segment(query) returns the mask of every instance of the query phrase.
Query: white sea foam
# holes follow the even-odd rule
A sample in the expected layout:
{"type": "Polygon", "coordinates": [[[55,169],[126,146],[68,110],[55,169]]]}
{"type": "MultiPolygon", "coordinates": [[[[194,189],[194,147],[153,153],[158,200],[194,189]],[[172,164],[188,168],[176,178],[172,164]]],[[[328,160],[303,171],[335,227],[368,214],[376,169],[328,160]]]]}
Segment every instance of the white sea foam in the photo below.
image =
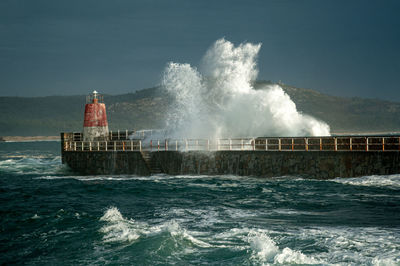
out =
{"type": "Polygon", "coordinates": [[[323,263],[323,262],[312,257],[304,255],[302,252],[290,249],[289,247],[286,247],[282,250],[278,247],[274,240],[271,239],[265,231],[261,230],[250,230],[248,236],[248,241],[252,253],[250,259],[257,263],[261,263],[288,264],[319,264],[323,263]]]}
{"type": "Polygon", "coordinates": [[[53,176],[50,175],[46,176],[42,176],[35,178],[38,179],[52,180],[65,179],[73,179],[81,181],[87,181],[85,182],[92,181],[116,181],[135,180],[153,180],[149,177],[129,176],[130,175],[106,176],[108,175],[90,176],[71,176],[67,175],[61,176],[53,176]]]}
{"type": "Polygon", "coordinates": [[[358,227],[352,228],[345,227],[341,228],[333,227],[321,227],[309,229],[301,229],[297,232],[293,232],[289,237],[291,238],[295,237],[302,240],[315,242],[320,248],[328,250],[326,253],[320,253],[315,256],[323,259],[331,264],[364,265],[400,265],[400,241],[398,229],[387,229],[358,227]]]}
{"type": "Polygon", "coordinates": [[[100,229],[100,232],[104,233],[103,240],[106,242],[131,242],[136,240],[140,237],[141,231],[140,224],[138,224],[133,220],[125,219],[121,214],[117,208],[113,207],[110,207],[99,220],[107,223],[100,229]]]}
{"type": "Polygon", "coordinates": [[[333,180],[335,182],[357,186],[362,186],[383,187],[387,187],[400,188],[400,175],[374,175],[372,176],[368,176],[352,178],[337,178],[333,180]]]}
{"type": "Polygon", "coordinates": [[[189,233],[186,229],[182,228],[176,221],[172,221],[162,226],[172,235],[170,236],[174,237],[176,241],[183,240],[188,240],[193,244],[199,247],[203,247],[203,248],[207,247],[211,247],[211,245],[201,240],[194,237],[193,234],[189,233]]]}
{"type": "Polygon", "coordinates": [[[398,229],[335,227],[295,228],[274,230],[255,228],[234,228],[218,233],[213,233],[209,230],[204,231],[208,217],[207,212],[220,223],[224,223],[219,216],[227,216],[218,209],[204,209],[196,210],[177,208],[173,208],[166,212],[157,222],[145,223],[123,217],[116,207],[108,208],[100,220],[105,223],[100,230],[104,235],[103,242],[133,243],[143,238],[155,237],[160,240],[153,254],[163,254],[168,253],[177,258],[187,253],[200,252],[205,249],[228,249],[232,251],[240,251],[247,250],[250,264],[276,265],[289,264],[358,265],[399,265],[400,261],[399,253],[400,247],[399,233],[398,229]],[[184,225],[189,223],[200,231],[188,230],[184,225]],[[309,250],[314,250],[312,254],[305,253],[302,249],[307,246],[309,250]]]}
{"type": "Polygon", "coordinates": [[[30,218],[34,220],[36,219],[40,219],[41,217],[37,214],[35,214],[30,218]]]}
{"type": "Polygon", "coordinates": [[[175,100],[167,118],[167,128],[173,137],[216,138],[266,136],[276,135],[285,136],[314,135],[329,135],[329,125],[297,111],[295,104],[279,85],[266,86],[260,90],[255,90],[252,85],[257,76],[256,60],[261,44],[244,43],[236,47],[230,42],[224,39],[220,39],[208,50],[203,59],[200,71],[188,64],[169,63],[164,72],[162,83],[164,88],[175,100]]]}
{"type": "MultiPolygon", "coordinates": [[[[163,182],[170,183],[175,181],[179,182],[183,179],[189,179],[187,180],[193,179],[206,178],[210,178],[209,176],[195,175],[183,175],[175,176],[163,174],[157,174],[149,176],[125,175],[89,175],[85,176],[75,175],[65,175],[61,176],[51,175],[46,175],[35,178],[38,179],[52,180],[63,179],[73,179],[81,181],[118,181],[135,180],[144,181],[163,182]]],[[[196,186],[196,184],[192,184],[190,185],[196,186]]]]}
{"type": "Polygon", "coordinates": [[[175,220],[169,220],[157,225],[152,226],[146,223],[124,218],[116,207],[111,207],[106,210],[104,214],[99,220],[107,223],[99,230],[104,234],[103,239],[104,242],[133,242],[137,240],[141,237],[147,237],[151,235],[158,235],[166,232],[174,242],[179,243],[183,241],[188,241],[194,245],[200,247],[211,247],[211,245],[201,240],[194,237],[194,233],[182,228],[180,224],[175,220]]]}
{"type": "Polygon", "coordinates": [[[400,258],[393,258],[375,257],[372,261],[372,265],[377,266],[399,266],[400,264],[400,258]]]}
{"type": "Polygon", "coordinates": [[[257,261],[264,262],[273,261],[275,256],[278,254],[279,250],[278,246],[276,244],[266,233],[262,232],[251,231],[248,236],[248,241],[250,245],[250,247],[252,251],[251,259],[257,261]]]}
{"type": "Polygon", "coordinates": [[[249,259],[251,264],[264,265],[268,265],[275,264],[279,265],[284,264],[324,264],[324,260],[308,255],[303,254],[300,250],[292,250],[291,248],[287,247],[280,248],[276,242],[269,235],[269,231],[262,229],[234,228],[227,231],[217,234],[213,238],[212,243],[219,248],[228,248],[234,250],[247,250],[250,255],[249,259]]]}
{"type": "Polygon", "coordinates": [[[277,254],[274,258],[274,263],[277,264],[322,264],[320,263],[322,262],[317,260],[312,257],[308,257],[299,251],[294,251],[287,247],[282,250],[280,254],[277,254]]]}

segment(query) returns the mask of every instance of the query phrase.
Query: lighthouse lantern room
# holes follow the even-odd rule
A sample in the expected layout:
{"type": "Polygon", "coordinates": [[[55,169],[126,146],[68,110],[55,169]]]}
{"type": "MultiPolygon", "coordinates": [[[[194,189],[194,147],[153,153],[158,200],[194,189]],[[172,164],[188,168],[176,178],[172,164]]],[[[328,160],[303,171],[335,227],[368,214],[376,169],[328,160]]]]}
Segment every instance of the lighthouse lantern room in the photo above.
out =
{"type": "Polygon", "coordinates": [[[103,101],[103,95],[99,94],[96,90],[89,94],[86,98],[86,102],[85,109],[84,120],[83,141],[102,141],[107,139],[108,135],[108,125],[105,105],[103,101]]]}

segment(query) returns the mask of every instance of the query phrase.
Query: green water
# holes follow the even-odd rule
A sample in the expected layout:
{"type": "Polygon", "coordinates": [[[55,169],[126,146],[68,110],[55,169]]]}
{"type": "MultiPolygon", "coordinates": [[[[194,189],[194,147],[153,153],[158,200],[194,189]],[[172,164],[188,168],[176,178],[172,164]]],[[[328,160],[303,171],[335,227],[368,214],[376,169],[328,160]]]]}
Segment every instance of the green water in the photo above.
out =
{"type": "Polygon", "coordinates": [[[163,265],[167,264],[262,265],[300,264],[339,265],[400,265],[400,175],[366,177],[325,181],[307,180],[294,177],[278,177],[270,179],[232,176],[174,176],[160,175],[148,177],[134,176],[78,176],[61,165],[59,152],[60,142],[33,142],[29,143],[0,143],[0,264],[58,264],[67,265],[94,264],[163,265]]]}

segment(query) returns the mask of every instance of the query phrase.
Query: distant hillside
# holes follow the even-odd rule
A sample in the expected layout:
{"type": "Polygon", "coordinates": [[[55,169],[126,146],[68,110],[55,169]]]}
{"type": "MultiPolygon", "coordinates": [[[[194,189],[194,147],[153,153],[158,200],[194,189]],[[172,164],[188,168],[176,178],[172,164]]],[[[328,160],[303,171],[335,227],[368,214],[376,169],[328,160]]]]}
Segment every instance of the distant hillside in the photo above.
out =
{"type": "MultiPolygon", "coordinates": [[[[299,111],[313,116],[328,123],[333,132],[363,132],[400,131],[400,103],[371,99],[335,97],[323,94],[313,90],[281,85],[286,92],[296,104],[299,111]]],[[[58,135],[62,131],[82,131],[85,98],[84,94],[79,96],[55,96],[30,98],[16,97],[0,97],[0,136],[58,135]]],[[[110,129],[130,129],[159,128],[163,127],[164,116],[168,111],[170,99],[158,88],[148,88],[133,93],[120,95],[105,95],[105,99],[110,129]]],[[[260,81],[254,84],[256,89],[260,89],[270,82],[260,81]]]]}

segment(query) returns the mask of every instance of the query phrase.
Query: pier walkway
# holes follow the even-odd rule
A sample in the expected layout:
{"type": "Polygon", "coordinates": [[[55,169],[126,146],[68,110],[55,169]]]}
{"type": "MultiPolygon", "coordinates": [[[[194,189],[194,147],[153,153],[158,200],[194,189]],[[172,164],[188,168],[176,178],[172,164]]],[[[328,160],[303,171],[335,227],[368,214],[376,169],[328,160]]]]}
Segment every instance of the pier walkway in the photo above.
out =
{"type": "Polygon", "coordinates": [[[110,132],[106,141],[83,141],[82,133],[61,133],[62,151],[134,151],[145,152],[168,151],[240,151],[280,151],[284,152],[307,151],[379,151],[400,151],[400,135],[390,136],[341,136],[319,137],[270,137],[248,138],[216,139],[152,139],[148,136],[137,134],[133,134],[133,131],[110,132]]]}

